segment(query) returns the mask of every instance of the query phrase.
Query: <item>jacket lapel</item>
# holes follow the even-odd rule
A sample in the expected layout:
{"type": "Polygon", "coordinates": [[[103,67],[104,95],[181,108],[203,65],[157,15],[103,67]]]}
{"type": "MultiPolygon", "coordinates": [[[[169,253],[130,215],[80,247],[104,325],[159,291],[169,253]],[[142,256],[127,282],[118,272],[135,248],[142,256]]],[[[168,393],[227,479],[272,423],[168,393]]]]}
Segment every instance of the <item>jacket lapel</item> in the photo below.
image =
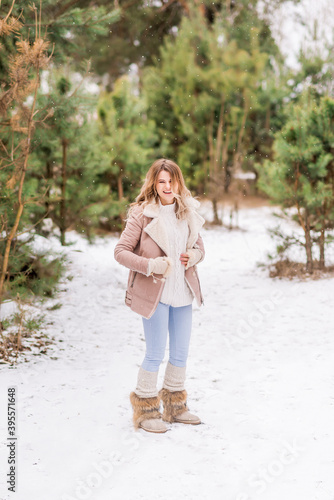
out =
{"type": "Polygon", "coordinates": [[[194,210],[192,210],[188,215],[188,219],[189,233],[187,245],[187,249],[192,249],[195,244],[198,238],[200,230],[205,222],[205,219],[201,216],[194,210]]]}
{"type": "Polygon", "coordinates": [[[168,257],[169,251],[168,238],[164,223],[159,217],[159,205],[155,203],[150,204],[146,205],[143,211],[143,215],[152,218],[152,221],[143,229],[163,251],[168,257]]]}

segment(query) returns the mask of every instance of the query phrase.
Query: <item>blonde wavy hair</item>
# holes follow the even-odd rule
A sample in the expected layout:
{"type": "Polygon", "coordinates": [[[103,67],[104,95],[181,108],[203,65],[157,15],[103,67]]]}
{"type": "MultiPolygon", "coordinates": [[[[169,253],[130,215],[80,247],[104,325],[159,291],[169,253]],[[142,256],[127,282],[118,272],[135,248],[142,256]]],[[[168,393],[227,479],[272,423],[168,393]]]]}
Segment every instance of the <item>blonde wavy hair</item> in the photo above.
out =
{"type": "Polygon", "coordinates": [[[155,161],[154,162],[149,169],[146,175],[144,183],[139,194],[130,206],[128,213],[128,218],[137,206],[141,206],[145,207],[148,204],[153,202],[158,203],[159,199],[159,196],[156,189],[157,180],[161,171],[165,171],[169,173],[171,178],[172,188],[175,200],[175,211],[177,218],[184,219],[188,211],[187,198],[191,197],[190,191],[186,188],[183,176],[180,168],[176,163],[169,159],[162,158],[155,161]],[[178,192],[176,192],[176,184],[178,187],[178,192]]]}

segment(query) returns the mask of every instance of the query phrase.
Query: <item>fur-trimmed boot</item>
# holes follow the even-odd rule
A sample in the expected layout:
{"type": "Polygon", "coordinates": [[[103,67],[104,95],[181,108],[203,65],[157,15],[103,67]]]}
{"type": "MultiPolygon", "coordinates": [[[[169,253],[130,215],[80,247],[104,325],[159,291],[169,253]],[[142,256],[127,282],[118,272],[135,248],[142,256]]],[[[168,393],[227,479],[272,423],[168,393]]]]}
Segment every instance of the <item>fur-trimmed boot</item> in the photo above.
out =
{"type": "Polygon", "coordinates": [[[164,406],[163,419],[168,422],[175,422],[196,425],[201,423],[201,420],[197,416],[190,413],[187,404],[187,393],[184,387],[185,375],[186,367],[177,367],[168,362],[166,369],[163,387],[159,393],[164,406]]]}
{"type": "Polygon", "coordinates": [[[167,426],[161,421],[160,404],[160,396],[156,388],[158,372],[149,372],[140,367],[138,375],[137,386],[135,390],[130,395],[130,399],[133,409],[133,421],[135,429],[141,428],[148,432],[163,433],[167,431],[167,426]]]}

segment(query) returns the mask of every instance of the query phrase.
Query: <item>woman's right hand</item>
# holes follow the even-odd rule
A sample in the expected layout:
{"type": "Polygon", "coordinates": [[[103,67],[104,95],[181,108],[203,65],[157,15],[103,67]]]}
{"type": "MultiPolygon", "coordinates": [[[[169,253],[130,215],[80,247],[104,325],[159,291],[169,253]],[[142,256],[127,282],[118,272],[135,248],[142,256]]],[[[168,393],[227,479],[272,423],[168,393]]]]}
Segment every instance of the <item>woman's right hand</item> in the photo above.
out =
{"type": "Polygon", "coordinates": [[[157,257],[157,258],[149,260],[149,270],[148,274],[162,274],[164,278],[165,277],[169,275],[171,270],[172,265],[172,261],[170,258],[166,257],[157,257]]]}

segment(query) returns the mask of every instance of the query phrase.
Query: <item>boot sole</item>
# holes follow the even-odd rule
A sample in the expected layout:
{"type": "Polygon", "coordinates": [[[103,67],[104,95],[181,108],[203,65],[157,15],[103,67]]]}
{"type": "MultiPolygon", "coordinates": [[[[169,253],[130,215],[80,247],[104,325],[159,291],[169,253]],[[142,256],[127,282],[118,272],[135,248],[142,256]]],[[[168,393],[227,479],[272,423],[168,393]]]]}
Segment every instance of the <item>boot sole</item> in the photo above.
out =
{"type": "Polygon", "coordinates": [[[180,420],[174,419],[175,424],[176,423],[180,423],[194,425],[198,425],[202,423],[201,421],[197,421],[193,422],[188,420],[189,421],[185,420],[180,420]]]}
{"type": "Polygon", "coordinates": [[[167,432],[168,429],[164,430],[154,430],[146,428],[140,425],[139,428],[140,428],[146,431],[146,432],[157,433],[163,433],[167,432]]]}

